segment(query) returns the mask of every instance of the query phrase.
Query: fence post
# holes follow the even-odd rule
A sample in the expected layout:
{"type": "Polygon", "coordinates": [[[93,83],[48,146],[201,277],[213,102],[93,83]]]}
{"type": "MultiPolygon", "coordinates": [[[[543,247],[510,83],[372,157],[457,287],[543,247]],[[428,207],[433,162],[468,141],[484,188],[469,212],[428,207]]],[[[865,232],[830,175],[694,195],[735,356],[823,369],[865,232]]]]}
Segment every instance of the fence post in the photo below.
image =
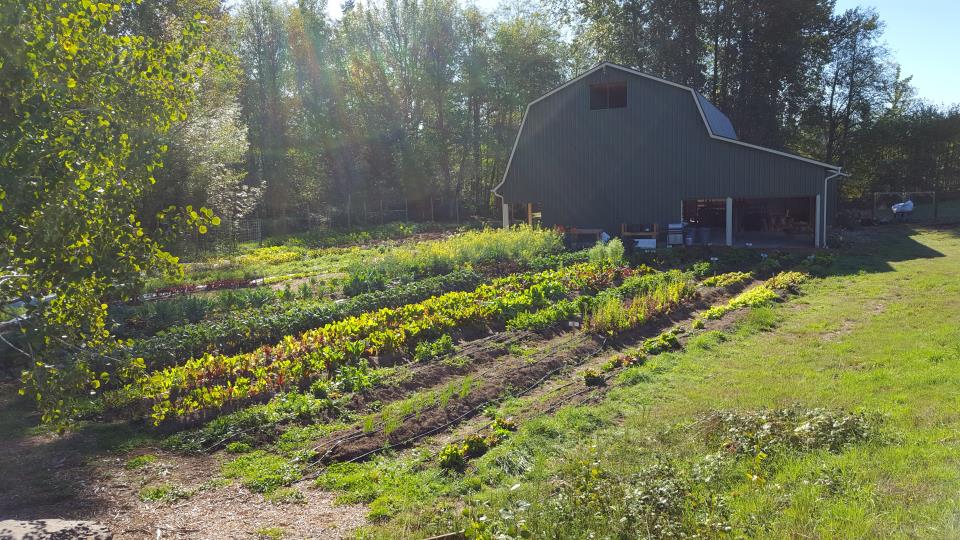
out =
{"type": "Polygon", "coordinates": [[[937,193],[935,190],[933,193],[933,220],[934,224],[938,223],[938,210],[937,193]]]}

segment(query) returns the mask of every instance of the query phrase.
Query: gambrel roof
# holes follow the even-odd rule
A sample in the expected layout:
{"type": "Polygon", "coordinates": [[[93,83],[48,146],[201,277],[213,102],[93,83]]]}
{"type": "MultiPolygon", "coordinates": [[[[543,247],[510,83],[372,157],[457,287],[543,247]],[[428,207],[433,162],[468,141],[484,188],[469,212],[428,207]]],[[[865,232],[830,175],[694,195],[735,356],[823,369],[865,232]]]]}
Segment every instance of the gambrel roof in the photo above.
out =
{"type": "Polygon", "coordinates": [[[841,167],[805,157],[740,141],[730,120],[713,104],[693,88],[657,77],[620,65],[609,62],[601,62],[592,68],[547,93],[528,104],[516,138],[501,181],[492,191],[499,195],[499,189],[505,182],[526,122],[531,107],[539,102],[546,100],[555,94],[586,77],[600,70],[613,69],[684,90],[689,93],[703,122],[704,127],[710,138],[734,145],[745,147],[818,166],[831,171],[839,172],[841,167]]]}

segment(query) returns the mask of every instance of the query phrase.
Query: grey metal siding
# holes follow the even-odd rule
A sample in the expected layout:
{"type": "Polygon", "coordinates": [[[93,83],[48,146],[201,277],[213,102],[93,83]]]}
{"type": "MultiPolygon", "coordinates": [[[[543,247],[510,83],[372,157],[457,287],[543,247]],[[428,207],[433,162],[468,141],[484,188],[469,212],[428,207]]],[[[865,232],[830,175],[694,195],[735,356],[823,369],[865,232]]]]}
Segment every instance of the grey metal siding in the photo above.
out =
{"type": "Polygon", "coordinates": [[[498,191],[507,202],[542,204],[544,224],[602,228],[619,231],[619,223],[668,223],[680,219],[680,200],[694,198],[814,196],[821,191],[825,172],[822,166],[711,138],[690,91],[609,67],[595,72],[530,106],[505,181],[498,191]],[[628,82],[628,104],[626,109],[590,110],[589,87],[593,83],[623,80],[628,82]]]}

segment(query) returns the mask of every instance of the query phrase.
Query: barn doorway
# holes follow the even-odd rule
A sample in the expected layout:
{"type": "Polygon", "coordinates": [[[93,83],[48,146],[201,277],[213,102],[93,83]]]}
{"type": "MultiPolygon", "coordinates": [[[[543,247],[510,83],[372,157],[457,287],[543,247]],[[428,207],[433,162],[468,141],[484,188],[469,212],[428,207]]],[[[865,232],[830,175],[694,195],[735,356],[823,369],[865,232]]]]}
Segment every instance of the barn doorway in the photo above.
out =
{"type": "Polygon", "coordinates": [[[814,245],[815,231],[816,199],[812,197],[792,197],[788,198],[754,198],[734,199],[733,204],[733,231],[735,244],[756,247],[808,247],[814,245]]]}
{"type": "Polygon", "coordinates": [[[726,239],[726,199],[690,199],[683,201],[682,214],[682,219],[686,224],[686,234],[685,241],[686,245],[695,244],[712,244],[717,245],[724,244],[726,239]]]}

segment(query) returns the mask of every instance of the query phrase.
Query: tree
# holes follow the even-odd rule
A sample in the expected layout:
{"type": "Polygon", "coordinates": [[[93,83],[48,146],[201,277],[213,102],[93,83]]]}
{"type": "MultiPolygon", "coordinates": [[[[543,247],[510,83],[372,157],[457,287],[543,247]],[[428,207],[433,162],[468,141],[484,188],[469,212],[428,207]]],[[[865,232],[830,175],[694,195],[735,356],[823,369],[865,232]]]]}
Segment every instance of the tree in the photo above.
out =
{"type": "Polygon", "coordinates": [[[239,8],[239,39],[237,55],[243,73],[240,98],[244,118],[248,128],[250,146],[248,170],[255,184],[263,187],[267,213],[271,216],[285,216],[300,200],[288,177],[288,103],[289,50],[285,25],[286,9],[271,0],[246,0],[239,8]]]}
{"type": "Polygon", "coordinates": [[[488,189],[496,185],[503,173],[527,104],[561,83],[570,73],[569,65],[563,60],[567,55],[567,48],[560,39],[559,33],[545,16],[536,14],[527,14],[500,21],[494,29],[492,38],[491,67],[492,94],[490,106],[492,118],[490,128],[489,157],[490,163],[488,189]]]}
{"type": "Polygon", "coordinates": [[[697,87],[703,83],[703,44],[699,37],[703,19],[699,0],[581,0],[576,5],[575,11],[581,30],[575,45],[586,50],[585,56],[592,58],[592,63],[599,61],[612,61],[658,76],[697,87]]]}
{"type": "MultiPolygon", "coordinates": [[[[194,82],[210,58],[202,44],[203,22],[192,19],[185,22],[176,40],[165,42],[131,32],[115,32],[119,14],[130,2],[23,0],[0,7],[0,26],[4,47],[0,51],[0,166],[4,169],[0,216],[0,300],[25,299],[28,311],[22,323],[27,343],[19,349],[34,362],[25,375],[25,389],[35,395],[46,423],[66,420],[79,397],[97,389],[107,377],[102,352],[114,344],[105,326],[107,301],[134,295],[147,272],[178,271],[177,259],[165,251],[156,237],[145,230],[136,209],[166,150],[156,137],[186,117],[194,92],[194,82]]],[[[190,209],[183,220],[198,225],[202,231],[215,220],[210,212],[190,209]]]]}

